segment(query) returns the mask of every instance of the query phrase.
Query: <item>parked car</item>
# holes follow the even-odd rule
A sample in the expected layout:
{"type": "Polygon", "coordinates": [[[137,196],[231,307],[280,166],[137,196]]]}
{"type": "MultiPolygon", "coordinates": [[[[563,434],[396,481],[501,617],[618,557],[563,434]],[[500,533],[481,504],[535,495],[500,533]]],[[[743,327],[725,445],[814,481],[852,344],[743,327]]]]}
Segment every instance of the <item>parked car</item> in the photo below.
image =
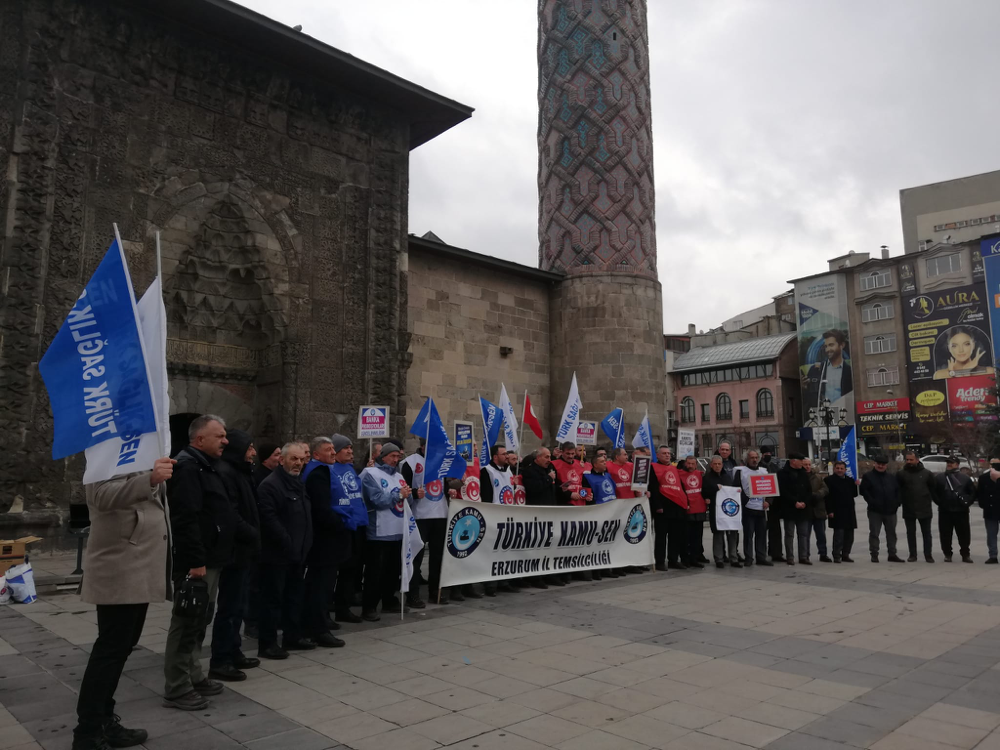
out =
{"type": "MultiPolygon", "coordinates": [[[[946,469],[946,465],[949,455],[929,455],[921,458],[921,461],[925,467],[935,474],[944,473],[946,469]]],[[[977,472],[977,466],[967,458],[960,456],[956,456],[959,460],[959,465],[962,470],[966,469],[973,473],[977,472]]]]}

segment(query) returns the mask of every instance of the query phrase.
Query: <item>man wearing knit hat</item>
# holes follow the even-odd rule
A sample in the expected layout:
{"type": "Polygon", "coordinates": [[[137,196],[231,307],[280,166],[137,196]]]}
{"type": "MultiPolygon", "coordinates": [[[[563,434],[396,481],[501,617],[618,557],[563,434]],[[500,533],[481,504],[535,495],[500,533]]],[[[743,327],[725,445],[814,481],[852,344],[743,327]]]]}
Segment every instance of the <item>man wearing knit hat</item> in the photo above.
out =
{"type": "Polygon", "coordinates": [[[365,571],[362,619],[374,622],[380,619],[377,609],[380,601],[384,612],[398,614],[405,605],[395,595],[400,588],[401,552],[404,500],[411,498],[411,490],[397,468],[402,456],[402,449],[398,441],[388,438],[382,445],[381,454],[371,467],[366,468],[361,474],[363,498],[368,512],[368,526],[365,547],[365,571]]]}

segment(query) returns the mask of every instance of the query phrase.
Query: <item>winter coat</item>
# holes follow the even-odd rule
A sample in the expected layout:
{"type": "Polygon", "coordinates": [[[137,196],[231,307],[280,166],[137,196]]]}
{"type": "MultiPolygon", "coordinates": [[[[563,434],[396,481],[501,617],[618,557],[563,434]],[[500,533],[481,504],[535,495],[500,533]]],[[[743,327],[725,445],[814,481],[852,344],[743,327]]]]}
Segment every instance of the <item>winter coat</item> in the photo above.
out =
{"type": "Polygon", "coordinates": [[[245,461],[246,452],[252,442],[252,437],[246,432],[237,429],[227,430],[228,445],[224,448],[222,456],[217,468],[236,511],[238,520],[235,535],[236,540],[233,565],[239,567],[247,567],[260,555],[260,537],[256,487],[253,475],[253,464],[245,461]]]}
{"type": "Polygon", "coordinates": [[[827,509],[826,500],[829,490],[822,477],[814,472],[809,472],[808,475],[812,492],[814,517],[817,519],[826,519],[828,514],[827,509]]]}
{"type": "Polygon", "coordinates": [[[521,465],[522,480],[526,495],[526,504],[530,506],[553,506],[557,504],[555,480],[550,472],[555,473],[553,468],[544,468],[533,461],[521,465]]]}
{"type": "Polygon", "coordinates": [[[983,512],[983,518],[987,520],[1000,520],[1000,482],[991,479],[990,471],[986,471],[979,479],[977,490],[977,499],[983,512]]]}
{"type": "Polygon", "coordinates": [[[789,463],[777,473],[780,494],[778,512],[780,518],[797,521],[813,520],[814,516],[814,505],[813,492],[808,473],[803,468],[793,469],[789,463]],[[804,503],[804,508],[797,508],[795,503],[804,503]]]}
{"type": "Polygon", "coordinates": [[[976,496],[974,484],[971,478],[955,468],[935,477],[937,488],[936,501],[941,511],[947,512],[968,514],[970,506],[975,502],[976,496]]]}
{"type": "Polygon", "coordinates": [[[258,489],[262,544],[261,565],[298,565],[306,562],[313,538],[310,502],[303,485],[299,478],[288,473],[282,466],[277,466],[258,489]]]}
{"type": "Polygon", "coordinates": [[[150,486],[150,471],[117,477],[85,486],[91,526],[85,555],[81,597],[87,603],[103,605],[136,604],[162,602],[169,596],[169,533],[162,485],[156,488],[150,486]]]}
{"type": "Polygon", "coordinates": [[[243,523],[236,511],[236,502],[230,498],[224,481],[218,470],[218,460],[211,459],[191,445],[177,453],[172,477],[167,483],[175,576],[187,573],[189,569],[202,567],[219,568],[229,565],[234,561],[237,527],[243,523]]]}
{"type": "Polygon", "coordinates": [[[834,475],[825,478],[824,482],[828,489],[829,493],[826,499],[826,509],[828,514],[832,514],[833,518],[827,519],[831,529],[856,529],[857,525],[855,502],[859,493],[858,486],[852,478],[846,476],[842,477],[834,475]]]}
{"type": "Polygon", "coordinates": [[[895,477],[887,471],[879,472],[876,468],[863,475],[860,491],[866,502],[868,511],[880,515],[893,515],[898,511],[900,504],[900,494],[899,485],[895,477]]]}
{"type": "Polygon", "coordinates": [[[706,502],[708,515],[711,530],[714,534],[718,532],[715,507],[718,491],[721,486],[729,486],[724,474],[714,472],[711,469],[704,474],[702,488],[702,496],[706,502]]]}
{"type": "MultiPolygon", "coordinates": [[[[767,509],[751,509],[747,507],[751,497],[746,493],[749,486],[749,477],[754,475],[766,473],[774,473],[762,465],[758,465],[757,469],[752,469],[747,466],[738,468],[733,476],[732,486],[739,486],[741,490],[741,503],[743,508],[742,513],[749,516],[764,515],[767,511],[767,509]]],[[[772,497],[760,498],[768,504],[769,510],[776,499],[772,497]]]]}
{"type": "MultiPolygon", "coordinates": [[[[387,531],[384,522],[381,527],[378,522],[379,518],[379,510],[384,510],[399,506],[398,512],[401,517],[402,503],[400,499],[400,487],[383,487],[378,477],[369,472],[362,475],[362,493],[368,512],[368,525],[366,531],[366,538],[375,541],[396,541],[402,539],[402,532],[387,531]]],[[[374,466],[393,477],[393,481],[401,480],[402,476],[397,468],[384,463],[380,460],[376,460],[374,466]]]]}
{"type": "Polygon", "coordinates": [[[339,565],[351,558],[353,532],[346,526],[344,516],[334,510],[334,500],[331,488],[330,466],[323,464],[312,468],[305,481],[305,488],[310,504],[310,511],[313,533],[313,543],[306,561],[311,566],[326,567],[339,565]]]}
{"type": "Polygon", "coordinates": [[[911,518],[931,518],[933,514],[933,507],[937,497],[937,489],[933,473],[919,462],[914,466],[906,465],[895,475],[899,485],[904,519],[911,518]]]}

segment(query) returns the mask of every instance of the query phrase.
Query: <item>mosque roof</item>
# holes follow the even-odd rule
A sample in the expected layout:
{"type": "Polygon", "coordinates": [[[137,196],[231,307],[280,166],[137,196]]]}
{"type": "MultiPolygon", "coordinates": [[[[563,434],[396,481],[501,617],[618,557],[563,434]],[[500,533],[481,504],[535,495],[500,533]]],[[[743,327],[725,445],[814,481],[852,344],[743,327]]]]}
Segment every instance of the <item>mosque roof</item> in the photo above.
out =
{"type": "Polygon", "coordinates": [[[776,359],[790,342],[796,339],[797,332],[750,339],[744,341],[701,348],[695,348],[676,357],[674,361],[673,372],[720,367],[730,365],[764,361],[776,359]]]}

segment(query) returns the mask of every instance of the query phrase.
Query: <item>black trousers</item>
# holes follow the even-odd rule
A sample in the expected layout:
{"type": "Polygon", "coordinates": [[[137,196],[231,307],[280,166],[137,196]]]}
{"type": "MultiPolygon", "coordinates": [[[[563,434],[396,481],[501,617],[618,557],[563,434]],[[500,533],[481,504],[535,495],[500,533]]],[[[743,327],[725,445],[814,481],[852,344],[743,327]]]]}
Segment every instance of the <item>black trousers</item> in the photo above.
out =
{"type": "Polygon", "coordinates": [[[329,632],[327,625],[330,598],[337,580],[338,568],[334,565],[312,565],[307,568],[304,581],[303,604],[301,623],[302,632],[306,637],[313,638],[329,632]]]}
{"type": "Polygon", "coordinates": [[[773,558],[779,558],[783,557],[783,535],[781,519],[777,513],[772,510],[767,513],[767,524],[768,554],[773,558]]]}
{"type": "Polygon", "coordinates": [[[365,576],[363,594],[363,611],[368,612],[376,610],[380,601],[385,606],[392,606],[396,601],[396,592],[400,590],[401,558],[401,540],[390,541],[367,539],[365,545],[365,576]]]}
{"type": "Polygon", "coordinates": [[[426,550],[429,557],[428,589],[430,598],[436,602],[438,590],[440,586],[440,578],[447,526],[447,518],[418,519],[417,524],[425,546],[421,553],[426,550]]]}
{"type": "Polygon", "coordinates": [[[259,633],[258,645],[261,651],[277,643],[277,632],[280,627],[283,632],[283,641],[288,642],[299,640],[301,636],[301,615],[304,585],[302,564],[283,565],[261,564],[259,577],[261,604],[258,629],[259,633]]]}
{"type": "Polygon", "coordinates": [[[258,621],[260,605],[259,578],[259,564],[256,562],[252,562],[248,570],[247,592],[244,615],[244,622],[255,627],[258,621]]]}
{"type": "Polygon", "coordinates": [[[653,511],[654,539],[654,558],[656,565],[666,563],[667,538],[668,520],[664,513],[653,511]]]}
{"type": "Polygon", "coordinates": [[[220,579],[215,618],[213,624],[210,666],[213,668],[232,663],[242,655],[240,630],[246,610],[249,580],[249,567],[231,567],[222,569],[220,579]]]}
{"type": "Polygon", "coordinates": [[[686,526],[685,543],[681,556],[686,561],[699,561],[704,555],[704,543],[703,539],[704,521],[693,521],[689,519],[685,521],[686,526]]]}
{"type": "Polygon", "coordinates": [[[366,528],[362,527],[352,532],[350,557],[337,567],[337,573],[334,598],[334,610],[338,616],[347,615],[354,604],[354,597],[360,585],[363,568],[363,558],[362,554],[366,528]]]}
{"type": "Polygon", "coordinates": [[[918,519],[910,518],[904,518],[904,522],[906,529],[907,540],[909,556],[913,557],[917,555],[916,548],[917,550],[916,530],[917,522],[919,523],[923,540],[923,550],[925,557],[932,556],[933,550],[932,536],[931,532],[932,518],[922,518],[918,519]]]}
{"type": "Polygon", "coordinates": [[[840,560],[844,557],[849,557],[853,547],[854,537],[855,532],[854,528],[838,528],[833,530],[833,560],[840,560]]]}
{"type": "Polygon", "coordinates": [[[961,556],[966,556],[970,555],[971,533],[969,511],[957,511],[939,510],[938,518],[941,547],[944,554],[950,557],[953,553],[952,538],[953,530],[957,537],[961,556]]]}
{"type": "Polygon", "coordinates": [[[81,739],[102,736],[104,724],[114,715],[115,703],[114,697],[126,660],[141,636],[149,604],[97,605],[98,637],[93,646],[82,682],[77,707],[78,723],[73,734],[81,739]]]}

